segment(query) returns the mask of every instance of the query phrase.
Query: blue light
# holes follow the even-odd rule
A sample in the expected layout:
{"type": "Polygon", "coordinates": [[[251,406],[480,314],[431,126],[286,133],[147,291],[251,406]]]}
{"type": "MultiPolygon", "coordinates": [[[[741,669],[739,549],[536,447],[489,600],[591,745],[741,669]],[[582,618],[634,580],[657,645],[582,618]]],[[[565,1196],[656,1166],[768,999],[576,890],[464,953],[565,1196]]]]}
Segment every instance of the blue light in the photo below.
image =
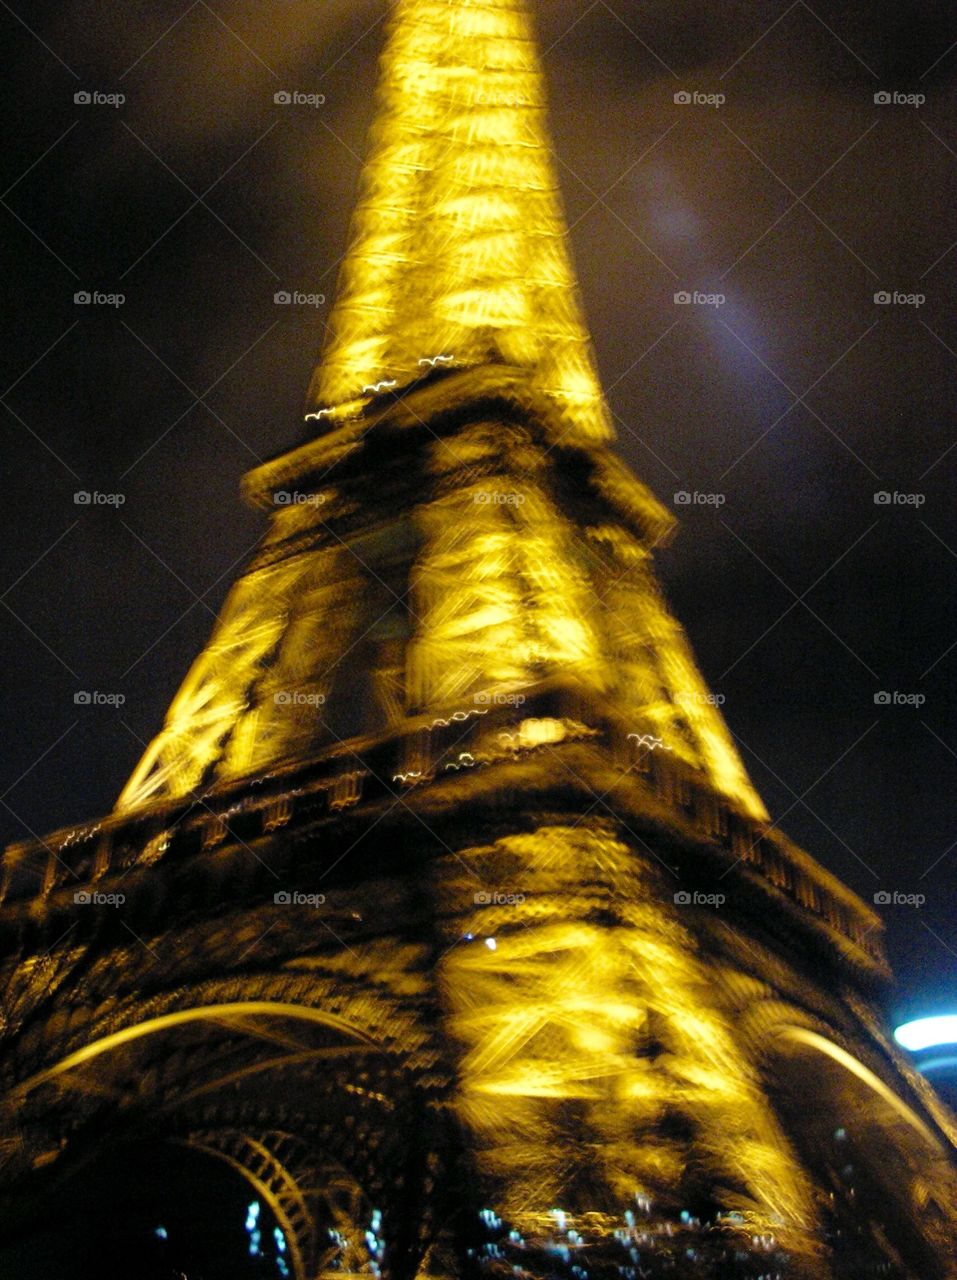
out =
{"type": "Polygon", "coordinates": [[[166,1228],[162,1226],[157,1226],[154,1231],[154,1235],[161,1240],[165,1240],[169,1237],[166,1228]]]}
{"type": "Polygon", "coordinates": [[[950,1073],[957,1071],[957,1055],[952,1054],[937,1057],[921,1062],[920,1067],[922,1074],[926,1075],[930,1075],[941,1071],[950,1073]]]}
{"type": "Polygon", "coordinates": [[[261,1207],[259,1201],[253,1201],[248,1206],[245,1227],[249,1237],[249,1255],[253,1257],[261,1256],[261,1232],[257,1225],[261,1207]]]}
{"type": "Polygon", "coordinates": [[[894,1031],[895,1039],[904,1047],[914,1052],[932,1047],[950,1044],[957,1044],[957,1013],[917,1019],[903,1024],[894,1031]]]}

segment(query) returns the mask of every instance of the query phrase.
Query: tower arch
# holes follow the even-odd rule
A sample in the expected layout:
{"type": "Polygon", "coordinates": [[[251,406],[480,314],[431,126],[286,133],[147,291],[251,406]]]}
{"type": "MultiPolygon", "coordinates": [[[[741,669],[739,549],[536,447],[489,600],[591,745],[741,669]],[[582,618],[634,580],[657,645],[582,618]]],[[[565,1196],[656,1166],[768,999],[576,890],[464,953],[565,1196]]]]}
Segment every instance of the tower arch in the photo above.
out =
{"type": "Polygon", "coordinates": [[[954,1280],[957,1264],[948,1245],[957,1230],[957,1179],[944,1142],[931,1121],[831,1033],[807,1019],[781,1022],[763,1040],[761,1057],[771,1099],[817,1191],[817,1202],[836,1277],[863,1275],[867,1266],[879,1266],[895,1280],[954,1280]]]}

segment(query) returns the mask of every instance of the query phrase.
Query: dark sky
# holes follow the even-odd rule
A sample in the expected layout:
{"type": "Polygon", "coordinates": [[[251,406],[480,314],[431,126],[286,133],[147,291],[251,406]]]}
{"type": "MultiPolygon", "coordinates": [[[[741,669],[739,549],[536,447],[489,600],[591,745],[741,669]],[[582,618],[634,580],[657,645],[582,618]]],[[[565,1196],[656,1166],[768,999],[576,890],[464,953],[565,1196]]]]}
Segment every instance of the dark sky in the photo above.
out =
{"type": "MultiPolygon", "coordinates": [[[[661,576],[768,806],[785,831],[870,901],[877,890],[925,895],[925,904],[884,906],[898,987],[893,1014],[957,997],[957,719],[957,621],[955,220],[957,27],[946,4],[733,3],[543,0],[538,6],[557,153],[581,285],[624,456],[669,506],[677,490],[722,495],[724,504],[681,507],[681,533],[659,559],[661,576]],[[680,290],[725,296],[721,307],[675,305],[680,290]],[[680,91],[725,97],[721,106],[675,103],[680,91]],[[924,697],[924,704],[876,705],[880,691],[924,697]],[[920,496],[922,502],[875,504],[876,491],[920,496]],[[875,103],[877,92],[926,99],[875,103]],[[910,299],[878,306],[878,291],[910,299]]],[[[4,672],[0,836],[16,840],[107,811],[162,716],[263,523],[237,499],[242,472],[299,439],[301,403],[329,308],[277,308],[277,289],[332,294],[354,197],[387,5],[381,0],[2,2],[0,27],[13,56],[3,92],[4,477],[0,651],[4,672]],[[75,691],[122,692],[123,711],[73,705],[75,691]],[[124,495],[122,508],[76,506],[79,489],[124,495]],[[326,95],[324,107],[275,105],[281,89],[326,95]],[[73,304],[82,290],[126,295],[123,306],[73,304]],[[123,105],[74,103],[77,91],[126,95],[123,105]]]]}

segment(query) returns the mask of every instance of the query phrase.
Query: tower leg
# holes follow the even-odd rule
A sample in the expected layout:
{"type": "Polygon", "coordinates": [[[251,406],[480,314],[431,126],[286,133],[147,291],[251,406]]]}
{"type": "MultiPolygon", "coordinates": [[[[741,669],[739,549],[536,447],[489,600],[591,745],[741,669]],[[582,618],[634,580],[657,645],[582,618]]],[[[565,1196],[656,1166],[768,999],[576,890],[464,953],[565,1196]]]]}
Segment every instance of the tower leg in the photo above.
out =
{"type": "Polygon", "coordinates": [[[568,1275],[573,1280],[605,1275],[627,1280],[661,1275],[743,1277],[817,1275],[810,1190],[782,1135],[744,1052],[722,1020],[693,937],[678,919],[666,874],[629,848],[609,824],[588,819],[575,825],[544,824],[532,834],[506,836],[450,859],[439,890],[449,930],[440,979],[451,1041],[459,1047],[457,1111],[474,1164],[475,1216],[464,1247],[471,1266],[485,1271],[535,1276],[568,1275]]]}

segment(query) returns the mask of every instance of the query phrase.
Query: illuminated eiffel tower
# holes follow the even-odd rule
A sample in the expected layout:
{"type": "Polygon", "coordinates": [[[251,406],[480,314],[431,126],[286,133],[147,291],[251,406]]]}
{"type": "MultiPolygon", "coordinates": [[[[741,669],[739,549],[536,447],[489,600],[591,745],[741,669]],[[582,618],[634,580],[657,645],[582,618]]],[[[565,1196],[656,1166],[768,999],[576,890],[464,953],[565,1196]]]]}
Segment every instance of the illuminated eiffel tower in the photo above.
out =
{"type": "Polygon", "coordinates": [[[957,1132],[947,1112],[891,1045],[876,1008],[887,973],[876,915],[772,826],[654,577],[652,549],[672,531],[672,517],[618,460],[575,285],[545,127],[543,81],[523,0],[398,0],[383,63],[378,115],[328,344],[308,395],[306,442],[247,475],[245,495],[270,515],[268,532],[110,817],[6,852],[0,884],[6,1018],[0,1123],[0,1229],[26,1249],[60,1205],[188,1157],[242,1178],[259,1212],[276,1225],[275,1275],[595,1278],[708,1277],[957,1278],[957,1132]]]}

